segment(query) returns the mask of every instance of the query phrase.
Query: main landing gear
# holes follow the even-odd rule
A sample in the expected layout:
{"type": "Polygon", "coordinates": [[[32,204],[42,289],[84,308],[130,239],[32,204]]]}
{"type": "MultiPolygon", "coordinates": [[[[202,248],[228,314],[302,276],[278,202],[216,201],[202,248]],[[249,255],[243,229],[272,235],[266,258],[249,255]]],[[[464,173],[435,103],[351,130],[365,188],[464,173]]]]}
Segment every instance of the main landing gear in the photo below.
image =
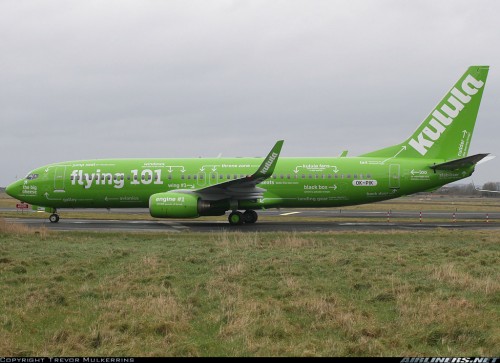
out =
{"type": "Polygon", "coordinates": [[[58,222],[60,218],[59,215],[58,215],[56,210],[54,210],[54,213],[49,216],[49,221],[52,223],[56,223],[58,222]]]}
{"type": "Polygon", "coordinates": [[[253,210],[247,210],[243,213],[242,213],[238,211],[234,211],[229,215],[228,220],[231,225],[241,225],[245,223],[247,224],[251,224],[255,223],[258,219],[258,214],[253,210]]]}

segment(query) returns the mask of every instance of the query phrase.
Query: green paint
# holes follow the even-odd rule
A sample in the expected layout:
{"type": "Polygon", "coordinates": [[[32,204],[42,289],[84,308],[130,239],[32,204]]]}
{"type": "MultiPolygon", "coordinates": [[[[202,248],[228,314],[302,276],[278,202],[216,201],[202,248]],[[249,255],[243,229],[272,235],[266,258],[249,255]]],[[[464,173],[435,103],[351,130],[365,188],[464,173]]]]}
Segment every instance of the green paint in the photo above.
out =
{"type": "Polygon", "coordinates": [[[339,157],[307,158],[279,158],[284,141],[278,141],[265,158],[127,159],[109,159],[72,161],[44,166],[30,172],[28,177],[8,186],[7,194],[31,204],[48,208],[118,208],[149,207],[152,216],[162,218],[186,218],[207,215],[222,215],[229,210],[253,210],[282,207],[335,207],[376,202],[435,188],[471,176],[476,165],[487,153],[466,158],[470,143],[489,67],[474,66],[469,68],[412,135],[403,143],[356,157],[347,157],[345,152],[339,157]]]}

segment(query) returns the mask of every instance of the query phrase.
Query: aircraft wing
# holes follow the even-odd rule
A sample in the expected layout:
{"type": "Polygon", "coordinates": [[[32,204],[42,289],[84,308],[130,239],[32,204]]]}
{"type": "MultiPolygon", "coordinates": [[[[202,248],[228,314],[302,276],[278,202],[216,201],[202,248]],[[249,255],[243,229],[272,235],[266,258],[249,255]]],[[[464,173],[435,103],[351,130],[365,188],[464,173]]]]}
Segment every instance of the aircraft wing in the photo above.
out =
{"type": "Polygon", "coordinates": [[[230,198],[236,200],[250,200],[262,198],[265,191],[265,189],[256,187],[256,185],[269,178],[273,173],[279,157],[284,140],[278,140],[257,170],[253,175],[227,181],[217,184],[194,190],[193,192],[199,195],[206,200],[217,200],[230,198]]]}

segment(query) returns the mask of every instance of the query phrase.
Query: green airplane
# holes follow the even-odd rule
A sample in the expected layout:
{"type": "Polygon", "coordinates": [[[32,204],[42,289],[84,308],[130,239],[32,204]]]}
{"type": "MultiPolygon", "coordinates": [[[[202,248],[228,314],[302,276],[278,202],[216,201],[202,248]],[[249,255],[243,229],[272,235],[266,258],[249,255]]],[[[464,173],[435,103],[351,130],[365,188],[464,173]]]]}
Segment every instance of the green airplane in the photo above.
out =
{"type": "Polygon", "coordinates": [[[151,216],[159,218],[194,218],[202,216],[221,216],[230,211],[228,218],[230,225],[253,224],[259,219],[256,210],[287,207],[295,208],[337,207],[377,202],[423,191],[434,190],[444,185],[471,176],[478,162],[485,161],[486,154],[467,156],[489,68],[488,66],[471,66],[437,105],[411,136],[402,143],[355,157],[347,157],[344,151],[340,157],[280,157],[283,140],[278,141],[265,158],[239,158],[109,159],[71,161],[47,165],[33,170],[23,179],[8,186],[6,192],[13,197],[51,213],[49,220],[54,223],[59,221],[58,209],[68,208],[149,208],[151,216]]]}

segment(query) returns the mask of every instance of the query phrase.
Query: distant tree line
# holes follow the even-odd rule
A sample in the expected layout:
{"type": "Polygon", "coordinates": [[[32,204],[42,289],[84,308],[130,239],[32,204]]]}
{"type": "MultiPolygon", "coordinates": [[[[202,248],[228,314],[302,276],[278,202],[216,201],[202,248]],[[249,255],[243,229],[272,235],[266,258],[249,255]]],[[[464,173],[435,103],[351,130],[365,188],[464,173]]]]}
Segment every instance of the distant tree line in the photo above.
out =
{"type": "Polygon", "coordinates": [[[448,186],[444,186],[433,193],[448,195],[467,196],[474,196],[478,197],[480,196],[490,198],[500,198],[500,182],[487,182],[481,187],[475,187],[473,183],[465,184],[461,184],[448,186]],[[476,188],[483,190],[494,191],[499,191],[499,193],[494,193],[483,191],[478,191],[476,188]]]}

